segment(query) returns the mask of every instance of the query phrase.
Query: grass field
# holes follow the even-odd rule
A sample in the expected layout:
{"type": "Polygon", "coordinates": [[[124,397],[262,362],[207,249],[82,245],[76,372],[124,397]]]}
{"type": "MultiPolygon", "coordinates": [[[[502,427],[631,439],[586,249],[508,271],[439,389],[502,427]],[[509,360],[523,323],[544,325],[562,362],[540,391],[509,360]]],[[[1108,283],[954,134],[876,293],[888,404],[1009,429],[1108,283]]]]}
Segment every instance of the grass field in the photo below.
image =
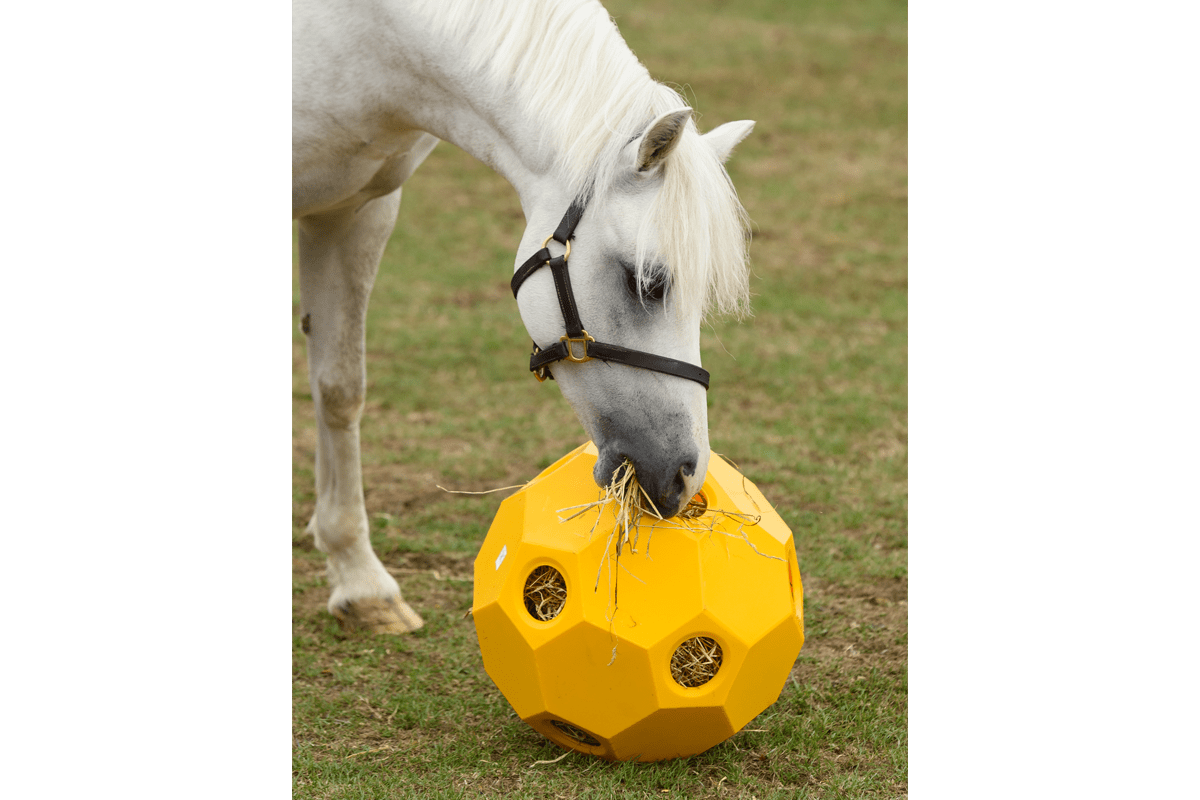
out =
{"type": "Polygon", "coordinates": [[[294,344],[294,684],[294,795],[299,798],[470,797],[907,797],[907,14],[904,2],[785,2],[781,0],[606,2],[630,45],[657,79],[680,86],[699,113],[702,131],[735,119],[754,118],[759,125],[728,165],[753,224],[754,318],[742,323],[720,322],[702,332],[703,365],[711,372],[710,442],[757,484],[794,532],[805,591],[806,642],[780,700],[730,740],[697,757],[652,765],[603,763],[574,754],[548,765],[563,752],[519,721],[484,671],[470,619],[472,561],[503,495],[465,498],[435,487],[478,490],[523,483],[585,438],[554,383],[537,384],[527,372],[528,342],[507,283],[524,220],[514,191],[502,179],[454,147],[442,143],[406,187],[404,203],[374,291],[368,330],[369,395],[362,425],[365,491],[374,547],[428,625],[413,637],[345,635],[323,608],[328,595],[321,555],[303,531],[313,507],[314,425],[298,316],[294,344]]]}

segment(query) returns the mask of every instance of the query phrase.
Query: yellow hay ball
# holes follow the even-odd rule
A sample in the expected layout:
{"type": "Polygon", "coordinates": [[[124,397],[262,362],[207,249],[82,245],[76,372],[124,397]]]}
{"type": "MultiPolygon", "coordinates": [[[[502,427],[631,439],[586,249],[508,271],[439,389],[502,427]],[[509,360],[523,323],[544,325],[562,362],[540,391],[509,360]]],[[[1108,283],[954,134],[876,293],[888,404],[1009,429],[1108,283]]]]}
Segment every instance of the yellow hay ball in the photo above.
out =
{"type": "Polygon", "coordinates": [[[645,502],[631,465],[623,467],[600,498],[591,476],[598,452],[590,442],[569,453],[502,503],[475,563],[473,614],[486,670],[520,717],[536,730],[563,747],[607,759],[651,761],[697,754],[731,737],[778,698],[803,642],[802,586],[791,532],[755,486],[728,463],[713,453],[703,487],[680,516],[662,521],[645,502]]]}

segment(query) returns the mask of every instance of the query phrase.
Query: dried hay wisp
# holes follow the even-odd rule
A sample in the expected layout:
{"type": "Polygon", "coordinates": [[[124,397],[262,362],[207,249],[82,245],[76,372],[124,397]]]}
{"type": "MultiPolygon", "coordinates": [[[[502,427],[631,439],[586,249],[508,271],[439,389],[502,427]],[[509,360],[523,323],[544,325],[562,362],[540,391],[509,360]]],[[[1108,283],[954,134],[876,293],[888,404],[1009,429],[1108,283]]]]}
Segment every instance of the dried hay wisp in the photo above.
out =
{"type": "MultiPolygon", "coordinates": [[[[560,521],[566,522],[592,510],[598,511],[591,533],[595,533],[606,507],[612,507],[614,511],[614,524],[609,536],[607,552],[615,554],[614,560],[619,567],[620,558],[627,544],[630,552],[636,554],[642,527],[649,529],[644,553],[648,556],[653,531],[662,528],[680,528],[720,533],[742,539],[758,552],[744,530],[746,525],[757,525],[762,516],[710,507],[704,493],[699,491],[675,517],[668,519],[662,517],[637,478],[632,462],[626,459],[614,472],[610,483],[605,487],[603,496],[591,503],[560,509],[559,514],[574,511],[569,517],[560,517],[560,521]],[[718,520],[732,518],[739,522],[737,536],[717,529],[718,520]]],[[[596,586],[597,590],[604,564],[597,573],[596,586]]],[[[765,557],[781,560],[776,557],[758,553],[765,557]]]]}

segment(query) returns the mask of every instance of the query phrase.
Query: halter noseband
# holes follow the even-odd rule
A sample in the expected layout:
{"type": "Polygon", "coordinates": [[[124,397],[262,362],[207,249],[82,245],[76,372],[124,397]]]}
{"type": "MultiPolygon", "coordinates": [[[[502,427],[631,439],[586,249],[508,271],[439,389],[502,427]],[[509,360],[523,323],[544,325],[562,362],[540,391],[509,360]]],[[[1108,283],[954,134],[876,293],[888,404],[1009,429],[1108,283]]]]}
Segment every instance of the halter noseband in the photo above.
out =
{"type": "Polygon", "coordinates": [[[596,341],[583,327],[571,288],[567,262],[571,250],[570,241],[586,207],[577,200],[573,201],[554,233],[543,242],[542,248],[527,260],[515,273],[510,283],[515,299],[520,287],[531,274],[544,265],[550,266],[567,333],[556,343],[543,350],[534,343],[530,361],[530,369],[540,382],[553,377],[548,366],[555,361],[564,360],[576,363],[584,363],[593,359],[619,363],[688,379],[709,387],[709,373],[702,368],[674,359],[596,341]],[[562,256],[552,257],[547,247],[551,238],[565,246],[566,251],[562,256]]]}

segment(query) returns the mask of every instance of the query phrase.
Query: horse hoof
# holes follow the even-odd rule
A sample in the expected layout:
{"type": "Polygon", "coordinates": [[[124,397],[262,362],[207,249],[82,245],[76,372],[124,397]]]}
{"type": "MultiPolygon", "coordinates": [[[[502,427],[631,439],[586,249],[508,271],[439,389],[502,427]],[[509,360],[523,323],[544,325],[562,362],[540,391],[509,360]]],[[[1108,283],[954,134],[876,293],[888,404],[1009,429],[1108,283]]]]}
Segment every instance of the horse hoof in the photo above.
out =
{"type": "Polygon", "coordinates": [[[363,630],[377,634],[381,633],[402,634],[414,632],[423,627],[424,622],[417,612],[397,595],[387,598],[366,598],[355,601],[347,601],[333,608],[331,612],[338,620],[344,630],[353,631],[363,630]]]}

